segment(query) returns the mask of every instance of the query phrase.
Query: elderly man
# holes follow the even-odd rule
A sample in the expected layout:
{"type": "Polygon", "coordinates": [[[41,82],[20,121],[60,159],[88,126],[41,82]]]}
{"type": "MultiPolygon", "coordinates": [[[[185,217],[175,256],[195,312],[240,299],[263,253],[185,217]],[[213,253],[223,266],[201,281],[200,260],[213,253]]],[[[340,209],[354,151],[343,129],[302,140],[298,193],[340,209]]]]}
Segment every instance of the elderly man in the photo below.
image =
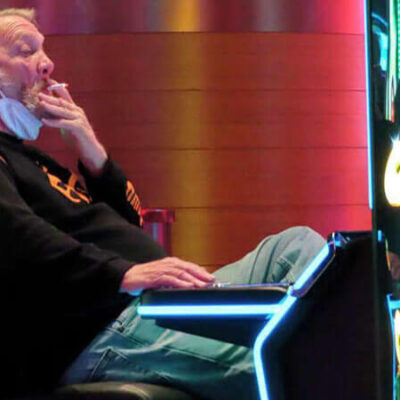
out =
{"type": "MultiPolygon", "coordinates": [[[[9,9],[0,12],[0,166],[1,291],[3,298],[3,359],[8,371],[6,382],[9,392],[47,390],[53,385],[96,380],[119,380],[164,383],[210,398],[251,398],[254,378],[250,350],[216,341],[157,328],[152,321],[143,321],[136,315],[137,293],[144,289],[161,287],[190,288],[203,287],[214,282],[215,277],[198,265],[175,258],[167,257],[162,248],[140,229],[140,203],[132,185],[98,140],[83,110],[75,104],[68,91],[51,78],[54,66],[43,47],[44,39],[36,24],[33,10],[9,9]],[[79,169],[85,181],[83,186],[77,177],[50,157],[23,142],[36,139],[42,125],[63,130],[63,137],[79,156],[79,169]]],[[[221,280],[246,283],[285,280],[293,280],[320,248],[324,241],[319,235],[307,228],[293,228],[262,241],[256,249],[241,260],[218,271],[216,275],[221,280]]]]}

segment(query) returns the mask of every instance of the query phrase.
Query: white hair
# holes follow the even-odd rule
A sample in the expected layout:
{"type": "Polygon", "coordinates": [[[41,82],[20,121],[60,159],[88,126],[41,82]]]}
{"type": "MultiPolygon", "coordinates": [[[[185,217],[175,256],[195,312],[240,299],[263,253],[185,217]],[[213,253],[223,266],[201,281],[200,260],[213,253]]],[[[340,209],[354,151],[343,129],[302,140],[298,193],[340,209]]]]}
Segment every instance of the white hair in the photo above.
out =
{"type": "Polygon", "coordinates": [[[24,18],[37,27],[38,25],[36,18],[36,10],[32,8],[9,8],[1,10],[0,11],[0,18],[3,17],[7,17],[11,16],[12,17],[14,16],[24,18]]]}
{"type": "MultiPolygon", "coordinates": [[[[7,31],[10,22],[9,19],[14,17],[23,18],[36,27],[38,27],[38,24],[36,20],[36,10],[32,8],[6,8],[1,10],[0,11],[0,35],[9,36],[7,31]]],[[[0,68],[0,76],[1,88],[5,88],[10,85],[12,85],[12,81],[11,81],[9,76],[7,76],[0,68]]]]}

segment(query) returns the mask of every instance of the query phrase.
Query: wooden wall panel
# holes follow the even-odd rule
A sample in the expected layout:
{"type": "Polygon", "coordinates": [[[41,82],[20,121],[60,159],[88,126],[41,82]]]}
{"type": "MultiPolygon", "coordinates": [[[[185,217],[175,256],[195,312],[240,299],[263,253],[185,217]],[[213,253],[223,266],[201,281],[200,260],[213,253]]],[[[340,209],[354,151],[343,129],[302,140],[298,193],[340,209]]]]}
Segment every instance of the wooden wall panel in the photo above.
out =
{"type": "Polygon", "coordinates": [[[207,91],[178,91],[108,92],[88,93],[76,92],[74,96],[77,102],[83,106],[95,125],[101,126],[101,121],[106,121],[117,126],[121,124],[162,122],[169,123],[179,122],[184,123],[188,135],[195,130],[196,122],[209,123],[262,123],[274,118],[295,115],[318,115],[322,112],[326,115],[332,115],[340,117],[365,115],[365,104],[363,91],[337,91],[315,90],[284,91],[268,90],[233,90],[219,91],[209,90],[207,91]]]}
{"type": "MultiPolygon", "coordinates": [[[[47,47],[56,64],[55,78],[70,83],[73,97],[87,112],[99,136],[114,158],[119,161],[135,184],[146,207],[168,207],[176,209],[177,221],[173,227],[173,249],[175,254],[213,268],[233,260],[254,246],[263,236],[297,224],[310,225],[324,235],[336,229],[354,230],[370,228],[370,215],[367,204],[367,173],[363,41],[360,35],[264,33],[201,33],[158,34],[80,35],[48,37],[47,47]]],[[[65,148],[58,134],[45,131],[38,144],[68,165],[74,164],[74,158],[65,148]]]]}
{"type": "Polygon", "coordinates": [[[276,233],[295,225],[308,225],[326,237],[332,230],[332,221],[335,221],[336,230],[365,230],[370,229],[371,220],[368,206],[364,205],[350,206],[346,205],[324,206],[277,206],[263,208],[248,207],[244,208],[212,208],[184,209],[178,208],[176,215],[176,221],[172,228],[173,250],[182,257],[190,259],[195,253],[198,262],[211,268],[218,267],[241,258],[247,252],[251,250],[267,235],[276,233]]]}
{"type": "MultiPolygon", "coordinates": [[[[201,148],[284,147],[366,147],[365,100],[364,92],[358,91],[301,90],[297,91],[256,90],[246,91],[233,89],[222,91],[145,91],[121,92],[73,92],[75,101],[85,109],[99,136],[111,149],[126,148],[134,149],[155,148],[201,148]]],[[[64,148],[60,140],[56,140],[56,135],[49,135],[53,139],[46,138],[46,148],[56,150],[64,148]]]]}
{"type": "MultiPolygon", "coordinates": [[[[227,122],[223,123],[213,122],[204,123],[200,121],[189,128],[178,120],[174,122],[135,122],[115,125],[107,121],[102,121],[96,113],[92,116],[97,120],[95,127],[98,135],[109,149],[153,150],[160,149],[180,150],[193,149],[210,149],[261,148],[341,148],[345,147],[362,148],[367,147],[366,125],[365,116],[361,113],[354,115],[341,115],[339,119],[336,114],[300,115],[293,115],[288,119],[286,115],[271,115],[262,122],[227,122]],[[117,132],[113,136],[110,132],[117,132]]],[[[65,150],[65,146],[58,134],[53,132],[48,135],[43,135],[39,143],[51,151],[60,151],[65,150]]]]}
{"type": "Polygon", "coordinates": [[[70,81],[72,90],[93,92],[104,91],[163,90],[224,89],[241,88],[246,90],[275,89],[303,89],[364,90],[363,36],[359,35],[325,35],[286,33],[243,33],[239,34],[217,33],[189,33],[183,34],[76,35],[48,37],[46,47],[57,64],[57,75],[70,81]],[[74,62],[62,62],[72,57],[74,62]]]}
{"type": "Polygon", "coordinates": [[[45,34],[75,34],[147,32],[280,32],[300,32],[362,34],[364,26],[363,11],[364,3],[360,1],[338,0],[333,1],[317,0],[298,1],[288,0],[141,0],[70,0],[66,1],[40,0],[1,0],[2,7],[35,7],[38,11],[39,22],[45,34]]]}
{"type": "MultiPolygon", "coordinates": [[[[296,149],[280,148],[279,149],[229,150],[165,150],[147,151],[117,150],[113,151],[113,157],[119,161],[127,175],[133,179],[145,205],[173,208],[198,207],[252,207],[282,205],[357,205],[365,203],[367,196],[365,177],[366,154],[364,149],[344,148],[296,149]]],[[[68,154],[60,153],[61,158],[68,154]]]]}

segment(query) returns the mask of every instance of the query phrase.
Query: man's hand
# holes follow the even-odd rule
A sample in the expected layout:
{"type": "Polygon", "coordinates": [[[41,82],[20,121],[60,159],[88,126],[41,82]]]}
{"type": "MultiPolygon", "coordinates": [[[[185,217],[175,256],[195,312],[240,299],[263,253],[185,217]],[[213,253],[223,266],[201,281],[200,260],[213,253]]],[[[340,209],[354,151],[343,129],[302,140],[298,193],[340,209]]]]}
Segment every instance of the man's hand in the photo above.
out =
{"type": "Polygon", "coordinates": [[[187,288],[204,287],[210,285],[215,281],[215,277],[207,272],[205,269],[195,264],[173,257],[168,257],[163,259],[136,265],[131,268],[125,273],[121,286],[122,290],[129,293],[134,293],[143,289],[159,288],[163,287],[180,288],[187,288]]]}
{"type": "Polygon", "coordinates": [[[63,129],[65,133],[64,138],[67,142],[77,153],[81,161],[94,177],[100,175],[107,159],[107,154],[104,148],[98,140],[91,126],[83,109],[76,105],[66,88],[60,88],[53,91],[57,97],[51,96],[43,93],[39,93],[40,107],[55,118],[41,118],[44,125],[51,127],[63,129]]]}

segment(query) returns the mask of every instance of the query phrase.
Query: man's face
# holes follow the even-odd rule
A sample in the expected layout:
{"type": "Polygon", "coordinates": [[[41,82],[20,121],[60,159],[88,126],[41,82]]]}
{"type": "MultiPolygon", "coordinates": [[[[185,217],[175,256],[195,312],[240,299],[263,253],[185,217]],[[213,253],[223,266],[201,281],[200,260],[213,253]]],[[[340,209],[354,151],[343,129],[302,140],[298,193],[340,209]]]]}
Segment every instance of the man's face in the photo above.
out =
{"type": "Polygon", "coordinates": [[[0,32],[0,87],[7,97],[13,98],[23,102],[29,108],[34,112],[37,102],[37,94],[48,86],[50,77],[55,65],[48,57],[43,49],[44,37],[33,24],[21,17],[15,16],[8,16],[6,17],[1,17],[0,32]]]}

